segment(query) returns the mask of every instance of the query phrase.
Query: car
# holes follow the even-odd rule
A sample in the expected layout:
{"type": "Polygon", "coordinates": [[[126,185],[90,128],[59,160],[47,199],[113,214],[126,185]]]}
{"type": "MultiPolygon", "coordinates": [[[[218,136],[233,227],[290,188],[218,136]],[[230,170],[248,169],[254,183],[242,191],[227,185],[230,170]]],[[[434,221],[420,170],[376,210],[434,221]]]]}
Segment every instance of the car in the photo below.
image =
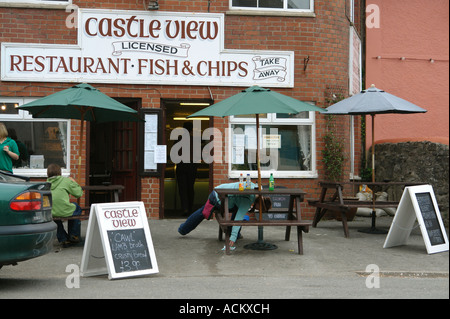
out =
{"type": "Polygon", "coordinates": [[[57,227],[52,218],[51,210],[52,206],[52,198],[49,184],[45,182],[30,182],[30,178],[15,175],[4,171],[0,171],[0,268],[5,265],[15,265],[19,262],[27,260],[44,255],[52,251],[57,227]]]}

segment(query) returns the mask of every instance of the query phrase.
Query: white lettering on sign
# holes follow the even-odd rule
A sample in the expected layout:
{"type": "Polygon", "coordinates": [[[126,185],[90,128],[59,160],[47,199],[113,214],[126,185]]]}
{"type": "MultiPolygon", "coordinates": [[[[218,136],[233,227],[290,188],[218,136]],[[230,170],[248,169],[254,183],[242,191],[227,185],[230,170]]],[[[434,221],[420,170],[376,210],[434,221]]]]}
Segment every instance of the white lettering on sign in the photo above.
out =
{"type": "Polygon", "coordinates": [[[1,43],[1,81],[44,81],[55,82],[64,81],[151,84],[244,86],[259,85],[269,87],[294,87],[294,53],[290,51],[270,51],[228,50],[224,49],[224,14],[157,12],[149,16],[148,12],[87,9],[79,9],[77,16],[78,22],[78,45],[15,43],[1,43]]]}

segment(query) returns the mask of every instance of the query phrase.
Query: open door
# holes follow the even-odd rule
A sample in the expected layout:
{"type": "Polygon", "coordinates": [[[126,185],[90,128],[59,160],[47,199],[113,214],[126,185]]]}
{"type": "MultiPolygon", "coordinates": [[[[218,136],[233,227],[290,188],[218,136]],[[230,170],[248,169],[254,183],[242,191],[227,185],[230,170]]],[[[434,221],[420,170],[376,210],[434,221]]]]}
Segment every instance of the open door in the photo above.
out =
{"type": "MultiPolygon", "coordinates": [[[[212,125],[212,120],[208,118],[199,119],[194,122],[185,117],[211,104],[213,100],[186,100],[164,99],[161,104],[165,111],[165,143],[167,146],[168,157],[164,172],[164,180],[161,184],[161,191],[164,195],[164,209],[162,218],[184,218],[193,212],[204,204],[207,198],[212,180],[212,175],[210,172],[213,164],[208,164],[203,162],[196,164],[196,168],[193,185],[193,193],[186,189],[186,182],[180,178],[181,165],[173,162],[169,155],[172,148],[178,141],[175,139],[171,139],[171,132],[177,128],[181,129],[189,123],[190,123],[196,135],[201,137],[204,130],[212,125]],[[180,191],[186,193],[193,194],[188,196],[192,201],[192,208],[186,211],[186,206],[183,202],[183,193],[180,197],[180,191]]],[[[210,141],[201,141],[201,150],[210,141]]]]}
{"type": "Polygon", "coordinates": [[[137,123],[131,122],[118,122],[114,124],[113,133],[113,148],[112,171],[112,184],[123,185],[125,188],[119,198],[122,201],[135,201],[140,199],[140,190],[138,180],[137,140],[137,123]]]}
{"type": "MultiPolygon", "coordinates": [[[[106,185],[110,184],[123,185],[125,188],[120,195],[119,201],[140,201],[141,193],[139,180],[137,155],[138,145],[138,122],[112,122],[110,123],[91,123],[90,127],[89,160],[89,185],[106,185]]],[[[90,193],[89,200],[89,204],[103,202],[107,199],[103,193],[90,193]]],[[[137,110],[139,106],[139,101],[135,99],[131,100],[120,101],[132,108],[137,110]]]]}

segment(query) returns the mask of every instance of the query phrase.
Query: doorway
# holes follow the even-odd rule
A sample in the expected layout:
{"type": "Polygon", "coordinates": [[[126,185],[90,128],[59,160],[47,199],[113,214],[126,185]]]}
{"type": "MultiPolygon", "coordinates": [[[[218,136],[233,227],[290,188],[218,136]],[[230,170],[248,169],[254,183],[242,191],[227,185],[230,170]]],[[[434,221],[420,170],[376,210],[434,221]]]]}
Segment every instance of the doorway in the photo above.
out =
{"type": "MultiPolygon", "coordinates": [[[[88,149],[89,159],[88,172],[89,170],[89,185],[123,185],[125,188],[119,196],[119,201],[136,201],[140,200],[141,195],[138,171],[137,151],[138,147],[138,123],[134,122],[112,122],[108,123],[90,123],[89,145],[88,149]]],[[[138,111],[140,104],[140,100],[134,99],[126,99],[128,100],[117,99],[122,103],[138,111]]],[[[103,202],[106,194],[96,193],[91,193],[89,196],[89,204],[103,202]]]]}
{"type": "MultiPolygon", "coordinates": [[[[165,130],[164,135],[165,143],[167,146],[167,161],[163,175],[162,192],[164,195],[163,218],[184,218],[202,206],[205,202],[209,193],[212,182],[212,168],[213,164],[207,164],[203,160],[196,165],[193,199],[191,211],[184,209],[184,205],[180,196],[180,185],[183,185],[182,181],[179,174],[177,179],[177,163],[174,163],[170,157],[170,151],[179,140],[171,140],[171,134],[173,130],[177,128],[181,129],[187,123],[191,123],[194,136],[201,137],[204,130],[213,125],[211,119],[207,118],[193,120],[186,117],[212,104],[212,100],[189,100],[165,99],[161,101],[164,110],[165,130]]],[[[201,141],[201,150],[210,141],[201,141]]],[[[179,134],[174,134],[174,138],[179,134]]],[[[186,188],[182,190],[186,192],[186,188]]],[[[180,171],[180,164],[178,168],[180,171]]]]}

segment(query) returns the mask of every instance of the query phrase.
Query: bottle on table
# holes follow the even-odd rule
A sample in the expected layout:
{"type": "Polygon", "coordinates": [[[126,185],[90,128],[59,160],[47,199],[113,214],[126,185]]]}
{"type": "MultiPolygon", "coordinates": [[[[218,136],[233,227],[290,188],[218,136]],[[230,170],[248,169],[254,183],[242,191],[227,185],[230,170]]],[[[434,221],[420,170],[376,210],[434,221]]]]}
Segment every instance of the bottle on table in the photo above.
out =
{"type": "Polygon", "coordinates": [[[251,179],[250,174],[247,174],[246,181],[246,183],[245,188],[247,189],[251,189],[251,179]]]}
{"type": "Polygon", "coordinates": [[[275,185],[274,176],[273,178],[273,173],[270,174],[269,183],[269,190],[272,191],[274,190],[275,185]]]}
{"type": "Polygon", "coordinates": [[[239,179],[239,191],[243,191],[244,189],[244,180],[243,175],[241,172],[239,179]]]}

